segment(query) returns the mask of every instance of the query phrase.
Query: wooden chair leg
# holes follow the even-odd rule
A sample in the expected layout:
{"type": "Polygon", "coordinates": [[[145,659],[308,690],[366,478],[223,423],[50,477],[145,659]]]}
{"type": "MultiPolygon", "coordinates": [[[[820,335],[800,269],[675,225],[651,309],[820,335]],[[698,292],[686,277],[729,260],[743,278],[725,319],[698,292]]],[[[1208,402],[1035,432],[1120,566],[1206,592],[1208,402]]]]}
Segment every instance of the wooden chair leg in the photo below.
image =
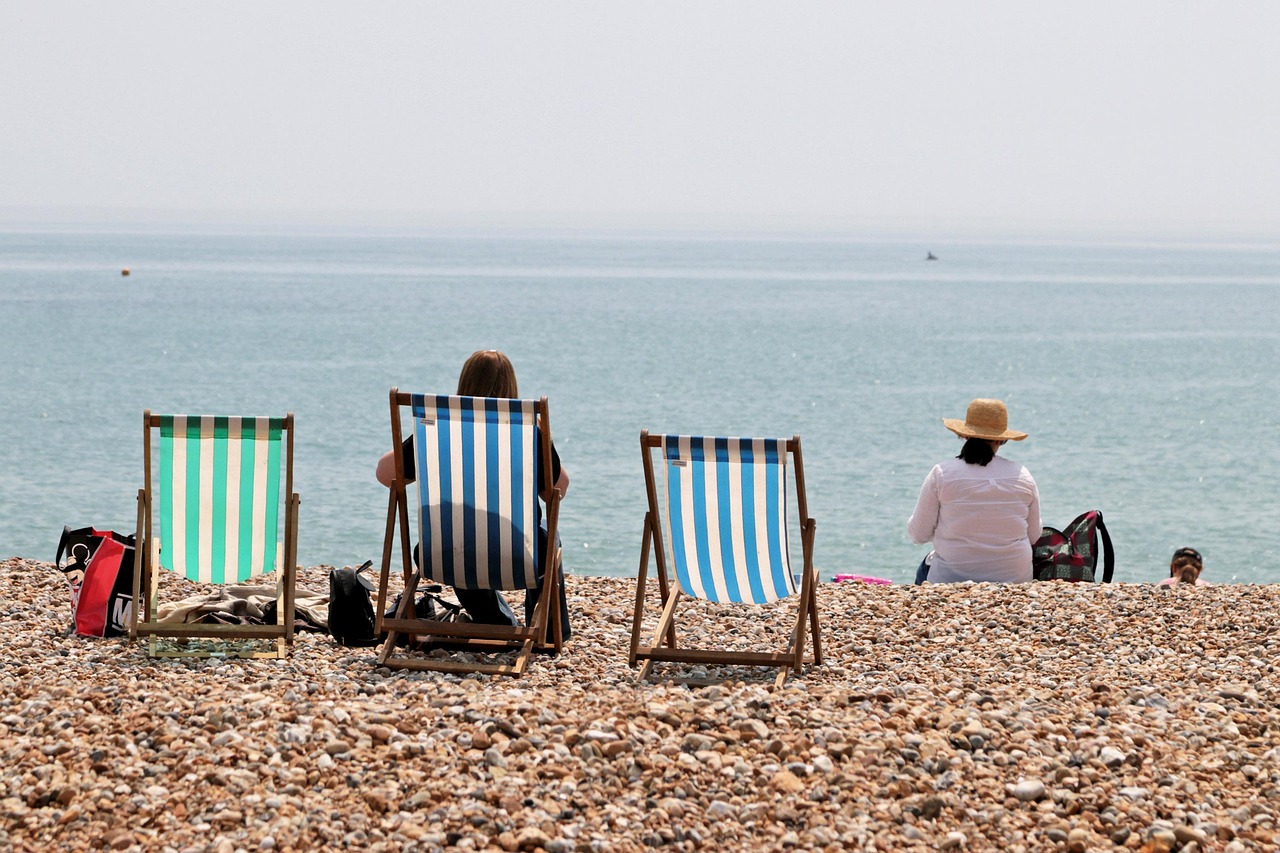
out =
{"type": "Polygon", "coordinates": [[[296,493],[291,496],[291,506],[292,528],[289,534],[289,556],[285,568],[287,572],[287,585],[285,590],[286,604],[286,631],[285,640],[287,645],[292,645],[295,638],[295,621],[297,570],[297,550],[300,498],[296,493]]]}
{"type": "MultiPolygon", "coordinates": [[[[550,617],[556,610],[553,596],[558,594],[554,568],[548,568],[543,574],[537,600],[529,627],[542,626],[535,638],[535,645],[541,650],[554,648],[559,651],[554,642],[555,635],[551,629],[550,617]]],[[[551,560],[553,565],[559,554],[551,560]]]]}
{"type": "MultiPolygon", "coordinates": [[[[803,666],[806,630],[808,626],[808,595],[801,595],[799,603],[796,623],[793,629],[791,640],[787,651],[795,657],[791,668],[798,670],[803,666]]],[[[790,668],[784,667],[784,671],[790,668]]],[[[778,681],[779,687],[782,681],[778,681]]]]}
{"type": "MultiPolygon", "coordinates": [[[[396,612],[396,619],[411,619],[410,614],[417,615],[414,606],[414,599],[420,573],[415,572],[410,575],[409,580],[402,593],[402,597],[396,612]]],[[[395,649],[396,642],[401,632],[394,630],[389,630],[378,657],[379,664],[385,664],[395,649]]]]}
{"type": "MultiPolygon", "coordinates": [[[[661,604],[665,607],[673,588],[667,575],[659,543],[660,532],[657,528],[658,524],[656,518],[650,518],[650,530],[655,543],[656,567],[655,573],[658,580],[661,604]]],[[[677,642],[675,626],[673,622],[668,629],[665,640],[668,647],[676,648],[677,642]]]]}
{"type": "Polygon", "coordinates": [[[563,633],[561,621],[560,588],[563,583],[562,550],[557,547],[551,561],[555,567],[544,575],[532,618],[534,624],[538,624],[538,619],[543,618],[542,630],[534,641],[534,647],[541,651],[552,650],[558,655],[563,649],[563,633]]]}
{"type": "MultiPolygon", "coordinates": [[[[815,665],[821,664],[822,660],[821,638],[817,608],[817,590],[820,584],[819,574],[813,567],[813,546],[816,530],[816,521],[808,518],[802,531],[802,543],[804,563],[801,600],[802,616],[807,615],[810,630],[814,646],[813,660],[815,665]]],[[[796,660],[797,669],[803,665],[803,656],[798,654],[796,660]]],[[[799,625],[801,632],[800,639],[803,643],[803,625],[799,625]]]]}
{"type": "MultiPolygon", "coordinates": [[[[398,519],[400,530],[402,561],[402,572],[403,580],[406,586],[414,572],[413,565],[408,509],[408,502],[403,483],[398,480],[392,489],[397,492],[395,499],[398,510],[398,519]]],[[[425,566],[423,555],[419,554],[422,565],[425,566]]]]}
{"type": "Polygon", "coordinates": [[[153,536],[149,545],[150,551],[147,575],[145,579],[146,589],[144,594],[146,599],[146,609],[145,613],[147,622],[155,622],[158,616],[158,597],[160,553],[160,544],[153,536]]]}
{"type": "Polygon", "coordinates": [[[554,572],[555,588],[552,592],[552,606],[550,618],[553,632],[555,653],[559,654],[562,650],[564,641],[563,628],[564,615],[561,608],[562,600],[567,601],[567,591],[563,596],[561,592],[564,588],[565,582],[562,560],[562,550],[557,547],[555,558],[555,568],[554,572]]]}
{"type": "Polygon", "coordinates": [[[637,651],[639,645],[644,607],[644,599],[646,586],[652,531],[650,523],[650,514],[646,513],[644,524],[640,561],[638,570],[630,648],[628,662],[630,666],[636,667],[637,651]]]}
{"type": "Polygon", "coordinates": [[[809,605],[810,627],[814,651],[814,665],[820,665],[823,663],[823,659],[821,636],[818,611],[816,597],[816,577],[815,584],[811,587],[813,599],[809,605]]]}
{"type": "Polygon", "coordinates": [[[379,584],[375,614],[375,633],[381,633],[383,614],[385,614],[387,590],[394,539],[397,514],[397,491],[394,487],[389,490],[388,507],[383,550],[379,578],[379,584]]]}
{"type": "MultiPolygon", "coordinates": [[[[669,595],[651,644],[655,647],[661,644],[662,637],[670,631],[674,618],[674,611],[681,594],[679,589],[672,589],[669,595]]],[[[653,661],[651,657],[645,661],[637,676],[640,681],[646,680],[652,668],[653,661]]]]}
{"type": "Polygon", "coordinates": [[[526,669],[534,647],[534,641],[531,639],[526,641],[520,648],[511,674],[517,677],[523,675],[526,669]]]}
{"type": "Polygon", "coordinates": [[[137,497],[137,518],[132,586],[132,603],[130,608],[129,629],[129,638],[131,642],[136,641],[139,611],[141,604],[141,577],[146,568],[147,562],[145,558],[148,546],[144,531],[144,514],[148,508],[145,490],[139,489],[137,497]]]}

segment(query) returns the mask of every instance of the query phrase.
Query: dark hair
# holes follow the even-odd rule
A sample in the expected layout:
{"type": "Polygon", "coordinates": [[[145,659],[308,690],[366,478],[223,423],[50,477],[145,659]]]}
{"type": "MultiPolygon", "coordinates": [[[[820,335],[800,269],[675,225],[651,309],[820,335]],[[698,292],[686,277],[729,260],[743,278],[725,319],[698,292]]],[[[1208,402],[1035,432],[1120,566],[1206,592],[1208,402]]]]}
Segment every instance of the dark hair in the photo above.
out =
{"type": "Polygon", "coordinates": [[[467,396],[505,398],[518,398],[518,388],[514,368],[506,355],[496,350],[485,350],[475,352],[468,358],[461,371],[457,388],[457,394],[467,396]]]}
{"type": "Polygon", "coordinates": [[[1170,571],[1170,576],[1178,578],[1179,582],[1196,583],[1203,569],[1203,559],[1199,552],[1193,548],[1179,548],[1174,554],[1171,560],[1170,571]]]}
{"type": "Polygon", "coordinates": [[[994,458],[995,452],[989,439],[967,438],[957,458],[961,459],[967,463],[985,466],[994,458]]]}

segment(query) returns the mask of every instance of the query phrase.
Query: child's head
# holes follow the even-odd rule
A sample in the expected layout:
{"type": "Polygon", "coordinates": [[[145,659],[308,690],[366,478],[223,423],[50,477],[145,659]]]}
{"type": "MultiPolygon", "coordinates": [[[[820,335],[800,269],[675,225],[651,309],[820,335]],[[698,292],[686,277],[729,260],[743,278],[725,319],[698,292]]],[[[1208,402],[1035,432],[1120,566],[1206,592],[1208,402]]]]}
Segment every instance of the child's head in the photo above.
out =
{"type": "Polygon", "coordinates": [[[1170,577],[1176,578],[1181,582],[1195,584],[1203,570],[1203,560],[1199,552],[1192,548],[1181,548],[1174,552],[1170,566],[1170,577]]]}
{"type": "Polygon", "coordinates": [[[496,350],[482,350],[472,354],[463,365],[458,381],[457,394],[464,396],[503,398],[519,398],[515,369],[506,355],[496,350]]]}

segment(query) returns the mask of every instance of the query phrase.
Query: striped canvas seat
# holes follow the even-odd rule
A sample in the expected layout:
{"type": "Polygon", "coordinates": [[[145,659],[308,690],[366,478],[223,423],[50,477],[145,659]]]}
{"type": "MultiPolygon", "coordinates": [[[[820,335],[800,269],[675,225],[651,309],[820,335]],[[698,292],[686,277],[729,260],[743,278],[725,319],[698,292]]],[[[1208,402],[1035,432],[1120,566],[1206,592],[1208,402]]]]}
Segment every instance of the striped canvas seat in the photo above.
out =
{"type": "Polygon", "coordinates": [[[275,657],[284,654],[286,644],[292,641],[298,495],[292,492],[293,417],[253,417],[154,415],[147,411],[144,415],[144,488],[139,492],[138,553],[142,556],[135,568],[135,603],[131,634],[151,637],[151,654],[275,657]],[[159,622],[158,571],[167,570],[194,582],[216,585],[240,584],[267,573],[277,572],[277,623],[266,625],[212,625],[159,622]],[[251,642],[233,649],[160,650],[157,637],[251,642]],[[262,651],[257,640],[274,640],[275,650],[262,651]]]}
{"type": "Polygon", "coordinates": [[[649,508],[645,521],[632,632],[630,663],[634,666],[643,661],[639,676],[646,679],[655,661],[778,667],[777,685],[783,683],[789,671],[803,666],[806,632],[813,634],[815,664],[822,662],[816,598],[817,575],[811,559],[815,521],[807,515],[799,437],[789,439],[654,435],[645,432],[640,435],[649,508]],[[786,650],[779,652],[743,651],[680,647],[676,640],[676,608],[682,594],[716,603],[767,605],[800,593],[797,619],[786,650]],[[640,644],[650,552],[652,548],[663,609],[650,645],[640,644]],[[800,527],[803,567],[798,580],[791,566],[791,542],[788,530],[788,461],[790,457],[800,527]],[[659,484],[654,465],[654,451],[659,452],[664,476],[659,484]]]}
{"type": "Polygon", "coordinates": [[[219,584],[241,582],[276,569],[282,558],[278,528],[283,418],[199,417],[161,414],[158,487],[161,567],[199,582],[219,584]]]}
{"type": "Polygon", "coordinates": [[[679,586],[685,594],[712,601],[763,604],[787,597],[797,591],[790,564],[786,519],[786,439],[665,436],[661,437],[667,488],[668,545],[679,586]]]}
{"type": "Polygon", "coordinates": [[[538,550],[537,488],[536,401],[424,395],[412,394],[419,521],[424,572],[431,581],[454,587],[506,590],[535,588],[541,576],[543,555],[538,550]]]}
{"type": "Polygon", "coordinates": [[[392,455],[396,474],[391,489],[377,608],[378,631],[388,635],[378,656],[379,665],[406,669],[490,673],[517,676],[523,673],[534,649],[560,651],[562,642],[557,569],[555,544],[560,493],[552,487],[546,493],[546,535],[540,535],[539,484],[554,484],[547,398],[531,400],[412,394],[390,389],[392,455]],[[518,590],[542,587],[531,621],[525,626],[488,625],[419,618],[409,605],[423,580],[462,589],[518,590]],[[514,664],[484,659],[456,660],[396,651],[404,637],[444,643],[452,650],[483,652],[516,652],[514,664]],[[396,613],[387,615],[391,558],[398,537],[404,587],[396,613]],[[414,499],[409,498],[405,472],[402,421],[408,415],[414,447],[414,499]],[[419,545],[414,550],[409,515],[416,516],[419,545]]]}

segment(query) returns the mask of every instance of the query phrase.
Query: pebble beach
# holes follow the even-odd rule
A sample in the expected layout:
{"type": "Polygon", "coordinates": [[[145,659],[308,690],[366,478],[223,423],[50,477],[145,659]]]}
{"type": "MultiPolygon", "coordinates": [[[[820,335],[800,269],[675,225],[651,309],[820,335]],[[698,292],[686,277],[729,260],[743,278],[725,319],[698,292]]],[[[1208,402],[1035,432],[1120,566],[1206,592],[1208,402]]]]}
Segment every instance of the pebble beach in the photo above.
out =
{"type": "MultiPolygon", "coordinates": [[[[414,850],[596,851],[675,850],[1271,851],[1280,848],[1280,585],[1157,588],[1151,585],[898,586],[825,583],[818,593],[825,662],[792,675],[778,691],[765,670],[657,666],[651,683],[638,684],[627,662],[634,589],[631,579],[568,577],[574,636],[560,657],[536,656],[522,679],[401,672],[376,667],[374,648],[341,648],[328,635],[302,632],[285,660],[149,660],[141,643],[72,636],[67,584],[51,564],[13,558],[0,562],[0,605],[5,621],[0,673],[0,849],[193,851],[414,850]]],[[[694,602],[682,609],[682,638],[726,648],[780,645],[795,610],[724,608],[694,602]]],[[[327,566],[301,569],[298,587],[327,592],[327,566]]]]}

